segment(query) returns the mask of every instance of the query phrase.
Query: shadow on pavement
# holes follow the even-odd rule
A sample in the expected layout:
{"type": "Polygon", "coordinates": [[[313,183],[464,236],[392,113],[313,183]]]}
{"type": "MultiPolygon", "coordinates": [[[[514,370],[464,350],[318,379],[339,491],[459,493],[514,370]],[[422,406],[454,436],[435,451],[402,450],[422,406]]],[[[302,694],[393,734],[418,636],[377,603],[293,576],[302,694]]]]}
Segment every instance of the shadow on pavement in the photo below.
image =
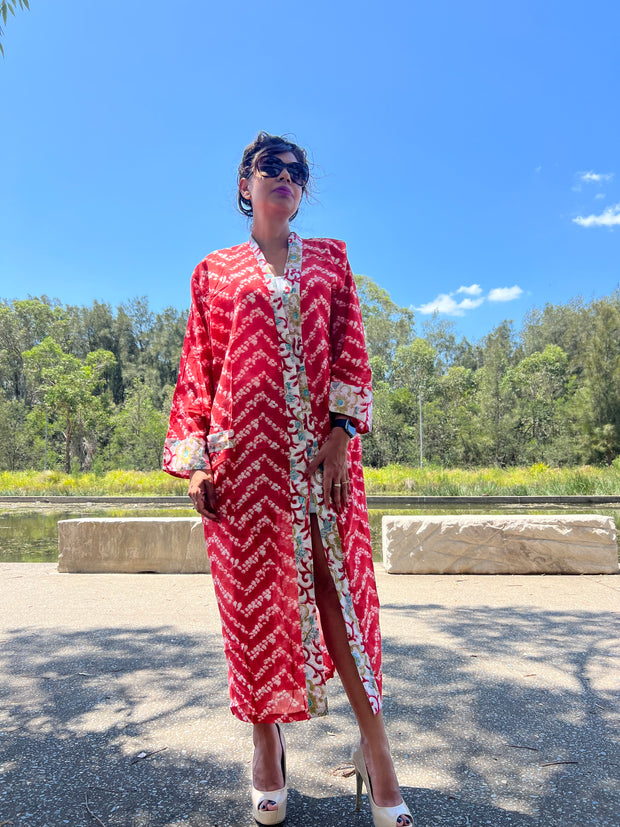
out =
{"type": "Polygon", "coordinates": [[[415,766],[412,773],[417,790],[412,796],[420,824],[520,825],[617,827],[620,822],[620,753],[618,743],[618,692],[617,669],[620,646],[618,615],[613,613],[549,611],[524,607],[494,608],[481,606],[452,608],[437,605],[401,606],[383,605],[384,629],[407,625],[412,645],[392,636],[384,636],[384,668],[386,675],[385,713],[396,755],[407,754],[415,766]],[[440,806],[437,816],[437,787],[459,800],[458,815],[448,816],[453,805],[440,806]],[[428,779],[440,782],[424,792],[419,782],[428,779]],[[497,809],[494,814],[488,808],[492,803],[497,809]]]}
{"type": "MultiPolygon", "coordinates": [[[[617,697],[617,675],[611,666],[618,649],[618,616],[613,613],[544,611],[525,608],[448,608],[438,605],[399,606],[383,605],[385,712],[403,793],[416,815],[416,827],[478,827],[618,827],[620,766],[613,704],[617,697]]],[[[107,827],[152,827],[253,825],[248,806],[248,757],[238,745],[243,726],[229,715],[225,660],[219,634],[191,635],[170,627],[115,628],[111,626],[84,631],[15,629],[7,633],[0,657],[0,824],[24,827],[103,825],[107,827]]],[[[331,718],[290,728],[292,786],[287,824],[326,827],[372,824],[366,798],[361,813],[354,813],[354,779],[347,779],[350,795],[330,787],[328,768],[349,750],[332,736],[352,732],[352,717],[342,690],[336,682],[330,694],[331,718]]]]}

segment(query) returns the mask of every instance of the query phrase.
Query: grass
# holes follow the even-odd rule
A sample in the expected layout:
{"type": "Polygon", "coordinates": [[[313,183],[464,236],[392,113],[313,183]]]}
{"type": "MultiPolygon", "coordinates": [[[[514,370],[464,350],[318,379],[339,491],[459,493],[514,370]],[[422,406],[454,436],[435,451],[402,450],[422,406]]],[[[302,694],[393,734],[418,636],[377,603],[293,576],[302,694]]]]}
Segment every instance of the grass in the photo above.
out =
{"type": "Polygon", "coordinates": [[[540,463],[529,467],[458,469],[445,469],[437,467],[417,468],[396,465],[392,465],[379,469],[365,469],[367,494],[374,495],[389,494],[427,496],[484,496],[501,495],[524,496],[620,495],[620,464],[616,463],[609,467],[584,466],[568,468],[552,468],[540,463]]]}
{"type": "Polygon", "coordinates": [[[142,472],[138,471],[114,470],[101,475],[90,473],[67,474],[53,469],[52,471],[38,471],[0,472],[0,494],[7,496],[34,496],[38,495],[59,496],[178,496],[187,495],[187,481],[171,477],[161,471],[142,472]]]}
{"type": "MultiPolygon", "coordinates": [[[[611,467],[584,466],[568,468],[554,468],[541,464],[525,467],[506,468],[448,469],[431,466],[422,469],[398,465],[390,465],[379,469],[365,468],[366,491],[368,495],[465,496],[470,495],[560,496],[579,495],[620,495],[620,464],[617,459],[611,467]]],[[[11,496],[184,496],[187,492],[187,481],[174,478],[161,471],[144,472],[115,470],[99,475],[91,473],[68,474],[58,471],[38,471],[0,472],[0,495],[11,496]]]]}

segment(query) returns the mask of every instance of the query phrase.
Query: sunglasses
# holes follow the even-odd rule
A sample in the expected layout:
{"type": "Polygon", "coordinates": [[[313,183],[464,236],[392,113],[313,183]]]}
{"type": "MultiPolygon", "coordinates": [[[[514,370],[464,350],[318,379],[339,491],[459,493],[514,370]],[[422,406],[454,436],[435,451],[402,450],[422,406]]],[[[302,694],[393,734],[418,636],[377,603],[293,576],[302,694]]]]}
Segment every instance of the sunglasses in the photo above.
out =
{"type": "Polygon", "coordinates": [[[306,164],[298,162],[286,163],[276,156],[267,156],[259,159],[256,166],[258,171],[270,178],[275,178],[279,176],[284,169],[286,169],[293,183],[303,188],[308,183],[309,177],[309,170],[306,164]]]}

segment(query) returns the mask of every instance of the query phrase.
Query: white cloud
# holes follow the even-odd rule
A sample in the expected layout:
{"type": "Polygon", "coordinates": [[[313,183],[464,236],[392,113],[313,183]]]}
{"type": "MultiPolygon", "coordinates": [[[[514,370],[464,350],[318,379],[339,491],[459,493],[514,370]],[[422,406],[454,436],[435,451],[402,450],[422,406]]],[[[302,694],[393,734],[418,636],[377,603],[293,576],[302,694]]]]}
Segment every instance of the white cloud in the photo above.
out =
{"type": "Polygon", "coordinates": [[[468,295],[479,295],[482,293],[482,289],[480,285],[476,284],[473,284],[469,286],[463,286],[459,287],[456,293],[464,293],[468,295]]]}
{"type": "Polygon", "coordinates": [[[493,288],[488,295],[488,300],[494,302],[505,302],[517,299],[523,294],[523,290],[519,286],[515,285],[511,287],[493,288]]]}
{"type": "Polygon", "coordinates": [[[455,301],[452,294],[439,294],[435,299],[414,309],[425,315],[429,315],[436,312],[446,315],[455,316],[465,316],[465,308],[462,306],[464,302],[459,302],[455,301]]]}
{"type": "Polygon", "coordinates": [[[459,307],[465,310],[474,309],[480,306],[484,302],[484,298],[480,298],[478,299],[465,299],[460,302],[459,307]]]}
{"type": "Polygon", "coordinates": [[[620,203],[606,209],[599,215],[590,215],[586,217],[580,216],[573,219],[573,222],[583,227],[607,227],[620,226],[620,203]]]}
{"type": "Polygon", "coordinates": [[[523,290],[517,286],[506,288],[495,288],[491,290],[486,298],[480,295],[483,291],[480,285],[475,284],[468,286],[461,286],[455,292],[439,294],[436,298],[429,302],[412,309],[424,315],[429,315],[435,313],[451,316],[461,317],[465,316],[466,312],[478,308],[486,301],[501,302],[510,301],[518,298],[523,294],[523,290]],[[465,298],[458,301],[453,297],[462,292],[478,298],[465,298]]]}
{"type": "Polygon", "coordinates": [[[596,199],[603,199],[607,196],[603,193],[598,193],[593,197],[596,199]]]}
{"type": "Polygon", "coordinates": [[[604,181],[611,181],[615,175],[612,173],[596,173],[592,171],[578,173],[579,179],[585,183],[601,183],[604,181]]]}

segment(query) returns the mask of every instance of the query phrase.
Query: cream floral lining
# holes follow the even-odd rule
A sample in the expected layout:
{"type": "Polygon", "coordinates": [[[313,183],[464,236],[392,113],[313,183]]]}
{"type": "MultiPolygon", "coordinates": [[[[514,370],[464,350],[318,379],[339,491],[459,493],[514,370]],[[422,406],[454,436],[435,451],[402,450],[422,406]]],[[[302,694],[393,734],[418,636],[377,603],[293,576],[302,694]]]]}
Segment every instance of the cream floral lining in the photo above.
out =
{"type": "MultiPolygon", "coordinates": [[[[301,321],[300,281],[303,249],[301,239],[293,232],[289,237],[289,250],[283,279],[278,279],[271,271],[257,243],[251,238],[250,244],[259,264],[271,296],[277,330],[280,341],[286,406],[290,422],[288,431],[290,438],[290,488],[293,522],[293,534],[298,577],[299,606],[306,675],[307,700],[310,714],[314,716],[327,714],[327,703],[323,658],[315,596],[309,511],[310,499],[316,511],[328,565],[335,584],[346,625],[352,654],[374,711],[381,709],[381,698],[363,641],[349,589],[335,511],[326,505],[323,498],[321,471],[314,475],[310,490],[305,472],[309,461],[318,448],[304,361],[301,321]]],[[[369,405],[362,391],[342,382],[332,382],[329,408],[355,418],[362,405],[369,405]]]]}

